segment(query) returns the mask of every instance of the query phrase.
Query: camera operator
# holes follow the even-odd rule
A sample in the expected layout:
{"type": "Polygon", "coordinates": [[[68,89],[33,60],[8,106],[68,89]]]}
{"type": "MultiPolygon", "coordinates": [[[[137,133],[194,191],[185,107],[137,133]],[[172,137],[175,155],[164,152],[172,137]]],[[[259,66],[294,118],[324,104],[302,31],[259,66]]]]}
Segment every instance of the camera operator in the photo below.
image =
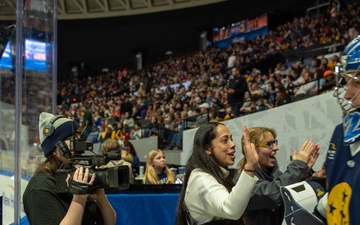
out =
{"type": "MultiPolygon", "coordinates": [[[[53,225],[64,224],[78,225],[82,224],[86,225],[95,224],[113,225],[116,221],[116,213],[106,197],[105,192],[103,188],[98,189],[94,194],[83,194],[83,195],[67,193],[56,193],[56,185],[55,172],[65,163],[69,162],[69,151],[65,152],[57,148],[56,145],[59,141],[64,141],[68,148],[70,148],[70,140],[73,136],[73,132],[79,128],[78,122],[68,119],[64,116],[57,116],[44,112],[39,116],[39,128],[40,144],[46,158],[44,162],[40,164],[27,186],[23,196],[24,209],[30,224],[34,225],[41,224],[53,225]]],[[[72,176],[69,174],[66,180],[69,186],[70,181],[82,187],[87,186],[91,187],[95,179],[95,173],[90,177],[88,168],[81,167],[76,169],[72,176]]]]}

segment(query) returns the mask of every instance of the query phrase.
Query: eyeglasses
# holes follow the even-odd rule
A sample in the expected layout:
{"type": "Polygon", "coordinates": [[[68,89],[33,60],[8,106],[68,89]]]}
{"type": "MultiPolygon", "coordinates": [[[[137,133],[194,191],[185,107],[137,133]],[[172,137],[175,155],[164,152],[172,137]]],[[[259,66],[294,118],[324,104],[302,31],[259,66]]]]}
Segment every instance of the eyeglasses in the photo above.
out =
{"type": "Polygon", "coordinates": [[[257,146],[260,147],[266,147],[271,150],[273,149],[275,143],[278,147],[278,140],[270,140],[272,141],[264,142],[261,143],[257,146]]]}

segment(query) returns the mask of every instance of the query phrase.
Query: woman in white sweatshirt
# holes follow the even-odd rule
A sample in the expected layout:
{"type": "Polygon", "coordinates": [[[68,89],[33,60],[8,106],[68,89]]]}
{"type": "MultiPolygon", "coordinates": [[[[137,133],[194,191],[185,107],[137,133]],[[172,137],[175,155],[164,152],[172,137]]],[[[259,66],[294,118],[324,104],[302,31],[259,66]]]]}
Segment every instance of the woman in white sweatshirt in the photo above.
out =
{"type": "Polygon", "coordinates": [[[254,171],[258,164],[258,156],[255,150],[255,146],[250,142],[249,136],[246,126],[243,127],[243,131],[245,146],[245,153],[249,160],[245,166],[245,173],[242,173],[240,178],[235,185],[229,176],[229,172],[226,167],[234,164],[235,160],[235,145],[232,140],[232,136],[228,128],[221,123],[215,122],[210,122],[203,125],[197,130],[194,138],[193,151],[191,156],[187,162],[184,181],[178,206],[178,211],[176,221],[176,225],[184,225],[188,224],[192,225],[209,224],[247,224],[243,215],[254,187],[258,179],[254,175],[254,171]]]}

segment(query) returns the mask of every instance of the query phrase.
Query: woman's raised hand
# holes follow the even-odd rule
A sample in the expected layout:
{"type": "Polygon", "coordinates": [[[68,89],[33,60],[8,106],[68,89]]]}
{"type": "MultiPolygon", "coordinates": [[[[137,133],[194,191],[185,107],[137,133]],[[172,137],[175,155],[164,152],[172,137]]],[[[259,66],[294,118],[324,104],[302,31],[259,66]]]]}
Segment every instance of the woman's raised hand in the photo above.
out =
{"type": "Polygon", "coordinates": [[[320,147],[319,148],[318,144],[315,144],[313,148],[313,150],[310,155],[310,158],[308,164],[308,168],[311,169],[315,163],[319,155],[319,151],[320,147]]]}
{"type": "Polygon", "coordinates": [[[309,163],[310,157],[315,148],[315,143],[314,145],[313,141],[305,141],[298,153],[297,154],[295,149],[293,149],[293,160],[298,160],[302,161],[306,163],[309,163]]]}
{"type": "Polygon", "coordinates": [[[246,126],[244,124],[243,129],[243,134],[244,140],[243,138],[244,144],[244,148],[245,156],[247,160],[246,167],[247,170],[255,170],[256,167],[258,167],[258,163],[259,157],[254,144],[250,142],[250,138],[248,130],[246,126]]]}

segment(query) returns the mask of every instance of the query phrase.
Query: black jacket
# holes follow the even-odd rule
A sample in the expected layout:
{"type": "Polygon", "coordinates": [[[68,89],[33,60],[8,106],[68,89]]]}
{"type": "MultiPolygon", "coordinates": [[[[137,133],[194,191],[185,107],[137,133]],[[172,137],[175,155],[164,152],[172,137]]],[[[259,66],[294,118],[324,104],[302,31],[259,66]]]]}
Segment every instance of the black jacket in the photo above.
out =
{"type": "Polygon", "coordinates": [[[284,214],[284,207],[282,197],[280,191],[280,187],[296,183],[305,180],[307,168],[307,164],[303,162],[298,160],[294,160],[288,165],[287,170],[283,173],[280,171],[277,164],[275,166],[271,171],[265,171],[260,168],[255,169],[255,174],[259,179],[254,189],[246,210],[248,217],[250,221],[250,225],[281,225],[283,220],[284,214]]]}
{"type": "Polygon", "coordinates": [[[244,94],[248,89],[248,85],[246,80],[245,77],[241,76],[239,77],[234,77],[234,79],[230,81],[229,85],[229,89],[234,89],[235,92],[232,94],[228,94],[228,103],[231,104],[242,102],[243,102],[244,94]]]}

